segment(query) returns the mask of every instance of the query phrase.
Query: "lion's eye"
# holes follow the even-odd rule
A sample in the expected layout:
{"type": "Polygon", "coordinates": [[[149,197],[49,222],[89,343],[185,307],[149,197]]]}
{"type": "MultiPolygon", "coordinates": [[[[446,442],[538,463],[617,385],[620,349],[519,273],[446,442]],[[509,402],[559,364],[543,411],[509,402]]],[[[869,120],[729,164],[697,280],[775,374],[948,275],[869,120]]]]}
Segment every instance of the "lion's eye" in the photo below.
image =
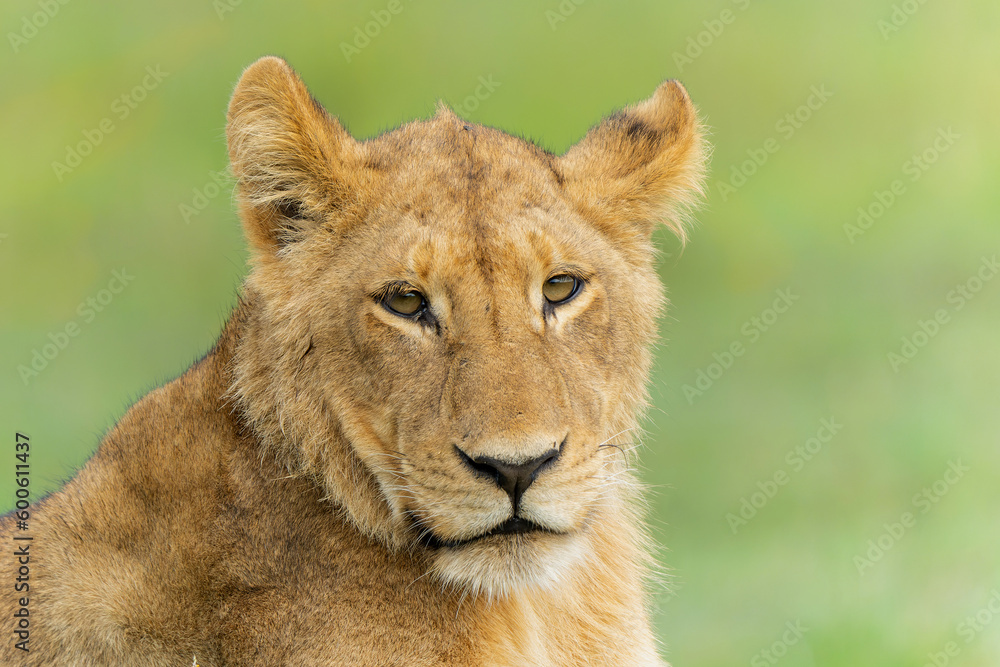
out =
{"type": "Polygon", "coordinates": [[[386,308],[392,312],[399,315],[409,317],[419,314],[422,310],[426,308],[426,301],[421,293],[411,290],[409,291],[401,292],[391,295],[383,302],[386,308]]]}
{"type": "Polygon", "coordinates": [[[550,277],[544,284],[542,289],[544,297],[550,304],[557,305],[571,300],[579,291],[581,284],[579,279],[569,275],[563,274],[550,277]]]}

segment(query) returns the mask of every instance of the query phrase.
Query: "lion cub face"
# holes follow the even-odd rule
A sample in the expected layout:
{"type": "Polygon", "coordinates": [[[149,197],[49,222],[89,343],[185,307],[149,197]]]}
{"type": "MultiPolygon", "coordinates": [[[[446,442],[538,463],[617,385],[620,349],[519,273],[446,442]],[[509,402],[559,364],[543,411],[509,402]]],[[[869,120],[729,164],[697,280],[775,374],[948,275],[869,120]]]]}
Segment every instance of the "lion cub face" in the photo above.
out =
{"type": "Polygon", "coordinates": [[[696,116],[682,87],[668,81],[647,101],[610,117],[561,158],[496,130],[464,122],[447,110],[365,142],[357,142],[314,101],[284,61],[265,57],[245,72],[230,105],[228,135],[254,267],[246,286],[259,307],[238,353],[233,390],[261,440],[295,472],[313,476],[362,531],[393,546],[419,550],[442,579],[474,594],[505,595],[520,587],[556,584],[573,563],[588,556],[602,530],[621,519],[629,477],[623,456],[642,400],[661,292],[651,261],[650,235],[656,221],[673,216],[699,189],[702,159],[696,116]]]}

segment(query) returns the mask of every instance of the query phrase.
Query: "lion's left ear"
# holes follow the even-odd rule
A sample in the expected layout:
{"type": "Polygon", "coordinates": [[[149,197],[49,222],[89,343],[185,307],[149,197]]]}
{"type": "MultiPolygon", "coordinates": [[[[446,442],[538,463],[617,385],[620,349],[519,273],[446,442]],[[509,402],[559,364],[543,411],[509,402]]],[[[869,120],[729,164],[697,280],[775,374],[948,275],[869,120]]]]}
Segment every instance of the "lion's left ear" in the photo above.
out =
{"type": "Polygon", "coordinates": [[[558,160],[560,170],[565,179],[564,187],[588,219],[618,238],[647,241],[657,222],[664,221],[681,239],[685,240],[684,213],[702,197],[707,152],[695,109],[682,85],[674,80],[668,80],[659,86],[651,97],[640,103],[627,107],[603,120],[558,160]]]}

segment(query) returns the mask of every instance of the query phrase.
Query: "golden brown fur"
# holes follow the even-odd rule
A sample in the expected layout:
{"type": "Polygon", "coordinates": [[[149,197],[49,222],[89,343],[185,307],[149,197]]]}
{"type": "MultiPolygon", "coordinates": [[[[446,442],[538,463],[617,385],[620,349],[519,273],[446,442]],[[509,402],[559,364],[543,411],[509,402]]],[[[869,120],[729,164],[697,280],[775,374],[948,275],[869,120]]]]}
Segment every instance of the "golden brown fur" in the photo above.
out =
{"type": "MultiPolygon", "coordinates": [[[[33,506],[31,660],[3,645],[4,663],[46,665],[186,665],[196,655],[200,665],[480,665],[485,666],[660,665],[645,608],[646,548],[634,505],[637,486],[625,458],[640,412],[662,293],[653,266],[652,229],[662,219],[683,237],[682,214],[700,191],[704,157],[697,116],[681,85],[668,80],[651,98],[605,119],[562,157],[494,129],[464,122],[447,109],[366,142],[357,142],[318,104],[283,60],[264,57],[245,71],[230,103],[227,133],[253,265],[239,303],[213,350],[181,377],[139,400],[105,438],[95,456],[65,488],[33,506]],[[546,530],[481,536],[512,516],[512,498],[464,459],[517,464],[550,451],[558,452],[521,497],[518,516],[546,530]],[[378,297],[393,280],[422,292],[430,308],[424,320],[401,318],[383,306],[378,297]],[[582,278],[579,296],[555,308],[545,303],[541,285],[558,272],[582,278]]],[[[11,516],[0,522],[0,540],[10,545],[11,516]]],[[[0,597],[0,613],[11,618],[10,594],[0,597]]]]}

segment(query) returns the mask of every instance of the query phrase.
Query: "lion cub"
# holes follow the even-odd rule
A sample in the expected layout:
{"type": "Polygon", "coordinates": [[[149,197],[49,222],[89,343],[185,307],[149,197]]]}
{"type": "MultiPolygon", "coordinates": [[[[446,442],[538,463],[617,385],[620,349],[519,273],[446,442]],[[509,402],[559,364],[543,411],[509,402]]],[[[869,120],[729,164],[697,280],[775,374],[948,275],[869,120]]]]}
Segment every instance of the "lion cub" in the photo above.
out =
{"type": "MultiPolygon", "coordinates": [[[[140,399],[105,437],[93,458],[64,488],[31,506],[30,653],[2,644],[3,665],[185,665],[290,665],[661,666],[645,606],[646,546],[635,506],[638,485],[625,458],[642,404],[661,297],[650,234],[661,220],[682,235],[681,216],[701,191],[705,151],[695,110],[680,83],[667,80],[649,99],[607,117],[561,157],[495,129],[464,121],[443,106],[432,119],[413,122],[368,141],[357,141],[313,98],[285,61],[267,56],[245,70],[229,105],[227,137],[252,264],[237,306],[212,350],[182,376],[140,399]]],[[[0,615],[10,620],[18,602],[10,592],[0,597],[0,615]]],[[[13,516],[0,521],[3,544],[12,544],[13,516]]]]}

